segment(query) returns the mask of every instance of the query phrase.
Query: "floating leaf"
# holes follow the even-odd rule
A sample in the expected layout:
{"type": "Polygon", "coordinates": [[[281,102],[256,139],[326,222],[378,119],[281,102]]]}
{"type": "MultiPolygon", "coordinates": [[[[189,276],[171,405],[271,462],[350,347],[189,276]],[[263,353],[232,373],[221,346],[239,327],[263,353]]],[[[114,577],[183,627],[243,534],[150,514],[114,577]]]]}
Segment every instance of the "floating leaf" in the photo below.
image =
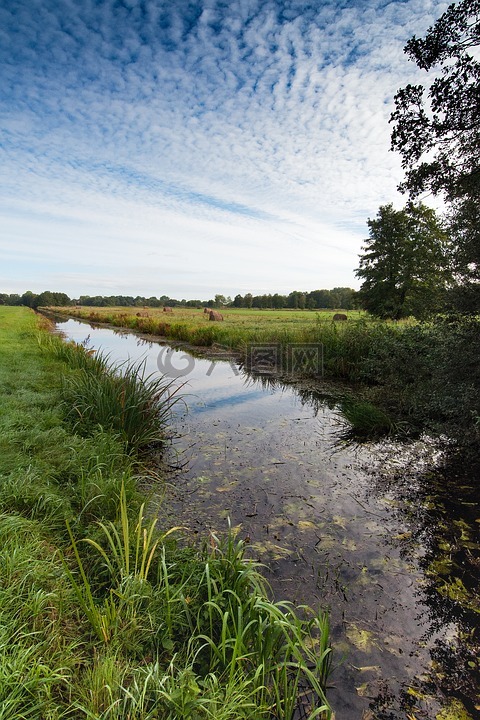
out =
{"type": "Polygon", "coordinates": [[[317,529],[314,523],[310,521],[302,520],[301,519],[298,523],[298,528],[301,530],[317,529]]]}
{"type": "Polygon", "coordinates": [[[355,688],[357,693],[360,697],[364,697],[368,694],[368,690],[369,688],[368,683],[364,683],[358,687],[355,688]]]}
{"type": "Polygon", "coordinates": [[[277,560],[285,558],[291,555],[293,551],[275,544],[269,540],[262,542],[258,542],[252,543],[251,547],[261,554],[270,553],[273,557],[274,560],[277,560]]]}
{"type": "Polygon", "coordinates": [[[371,651],[375,644],[373,638],[374,636],[372,632],[358,627],[355,623],[350,623],[346,631],[347,639],[360,650],[367,652],[371,651]]]}
{"type": "Polygon", "coordinates": [[[468,713],[463,704],[459,700],[455,699],[450,702],[448,706],[444,708],[435,716],[436,720],[473,720],[472,716],[468,713]]]}
{"type": "Polygon", "coordinates": [[[348,522],[347,518],[346,518],[342,516],[334,515],[332,519],[334,524],[337,525],[343,529],[346,529],[347,523],[348,522]]]}

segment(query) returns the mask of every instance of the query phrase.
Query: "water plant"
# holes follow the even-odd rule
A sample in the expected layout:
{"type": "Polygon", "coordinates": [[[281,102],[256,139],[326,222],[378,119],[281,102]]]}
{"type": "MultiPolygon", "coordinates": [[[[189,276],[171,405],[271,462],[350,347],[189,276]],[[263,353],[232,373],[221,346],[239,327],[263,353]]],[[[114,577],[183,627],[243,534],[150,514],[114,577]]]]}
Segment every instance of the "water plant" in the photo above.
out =
{"type": "Polygon", "coordinates": [[[179,387],[161,377],[145,374],[145,363],[127,363],[106,366],[101,373],[93,372],[86,368],[80,368],[77,373],[69,375],[65,380],[63,386],[64,406],[66,415],[73,423],[76,431],[82,434],[91,434],[93,430],[99,427],[112,431],[121,437],[127,448],[128,452],[137,453],[145,449],[165,442],[165,429],[169,419],[172,407],[180,400],[179,387]]]}
{"type": "MultiPolygon", "coordinates": [[[[228,717],[274,717],[280,720],[292,720],[301,701],[308,718],[330,717],[330,708],[325,695],[331,664],[328,616],[303,607],[297,610],[288,602],[274,603],[267,598],[267,586],[256,564],[245,559],[245,545],[230,531],[224,540],[213,535],[200,556],[191,556],[181,573],[166,540],[177,527],[163,534],[155,529],[155,522],[147,521],[141,508],[134,528],[130,525],[125,498],[121,495],[118,525],[99,523],[103,540],[85,538],[84,542],[97,551],[108,570],[109,584],[107,589],[93,586],[71,530],[70,537],[80,576],[78,581],[72,569],[66,568],[79,602],[96,636],[105,646],[123,652],[132,650],[131,633],[143,635],[142,621],[148,625],[142,647],[164,662],[151,667],[151,673],[145,676],[142,691],[138,682],[128,693],[128,703],[145,702],[148,685],[148,711],[156,710],[160,717],[176,718],[211,717],[212,706],[218,707],[219,694],[229,698],[234,688],[238,713],[242,706],[246,714],[228,717]],[[152,688],[153,676],[158,679],[152,688]]],[[[109,712],[113,713],[115,703],[113,697],[109,712]]]]}
{"type": "Polygon", "coordinates": [[[341,424],[347,423],[346,430],[347,436],[359,438],[371,438],[380,437],[395,431],[397,427],[390,418],[384,411],[367,400],[350,397],[345,397],[340,401],[339,406],[341,412],[340,419],[341,424]]]}

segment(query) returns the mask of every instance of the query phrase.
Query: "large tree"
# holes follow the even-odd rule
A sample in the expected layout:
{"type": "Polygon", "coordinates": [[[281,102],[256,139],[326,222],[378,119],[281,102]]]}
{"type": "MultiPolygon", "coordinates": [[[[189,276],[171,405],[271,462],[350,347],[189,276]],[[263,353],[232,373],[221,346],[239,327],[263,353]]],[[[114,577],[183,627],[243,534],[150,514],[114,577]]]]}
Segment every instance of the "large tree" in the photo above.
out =
{"type": "Polygon", "coordinates": [[[447,283],[449,278],[447,252],[448,238],[434,210],[421,203],[415,204],[410,202],[403,210],[395,210],[392,204],[381,206],[375,219],[369,219],[367,223],[370,234],[363,247],[364,251],[355,274],[363,281],[359,294],[360,304],[372,314],[384,318],[398,319],[411,315],[421,318],[427,317],[441,308],[447,283]]]}
{"type": "Polygon", "coordinates": [[[392,148],[400,152],[406,176],[400,188],[414,197],[425,191],[443,195],[449,205],[450,233],[452,240],[452,261],[456,282],[452,295],[456,309],[477,313],[480,308],[480,32],[480,0],[463,0],[457,4],[452,4],[422,38],[413,37],[406,45],[405,51],[421,69],[431,73],[432,79],[428,79],[427,85],[408,85],[395,95],[396,108],[391,117],[394,126],[392,134],[392,148]]]}
{"type": "Polygon", "coordinates": [[[401,153],[406,179],[402,187],[415,196],[428,189],[435,194],[444,192],[448,200],[466,196],[478,196],[480,189],[480,63],[478,59],[478,49],[480,45],[480,0],[463,0],[459,3],[451,5],[422,38],[413,37],[406,45],[405,51],[421,70],[434,71],[426,89],[423,85],[408,85],[395,95],[396,108],[391,117],[394,127],[392,134],[392,147],[401,153]]]}

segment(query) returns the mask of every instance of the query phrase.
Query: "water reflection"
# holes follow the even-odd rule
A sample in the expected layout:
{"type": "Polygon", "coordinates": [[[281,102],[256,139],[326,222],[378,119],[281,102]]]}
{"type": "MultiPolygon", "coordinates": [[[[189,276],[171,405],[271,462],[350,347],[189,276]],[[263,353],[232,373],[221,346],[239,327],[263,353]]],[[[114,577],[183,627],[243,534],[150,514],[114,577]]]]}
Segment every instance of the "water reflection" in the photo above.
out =
{"type": "MultiPolygon", "coordinates": [[[[164,508],[165,522],[187,525],[193,534],[226,528],[228,517],[250,544],[250,555],[266,563],[268,577],[277,595],[296,601],[330,606],[337,658],[346,653],[346,659],[336,673],[330,697],[340,719],[377,719],[436,718],[443,697],[460,700],[474,718],[478,683],[478,535],[479,525],[478,485],[471,480],[476,476],[446,463],[444,451],[427,440],[409,446],[388,442],[365,445],[339,442],[338,400],[331,388],[314,388],[301,384],[287,386],[272,375],[254,375],[232,363],[196,357],[189,375],[177,378],[183,384],[187,408],[176,412],[177,437],[173,446],[184,468],[173,480],[172,501],[164,508]]],[[[143,360],[148,372],[158,372],[159,345],[137,337],[71,320],[58,324],[62,331],[80,343],[89,333],[92,347],[104,349],[114,361],[143,360]]],[[[172,365],[185,366],[185,352],[177,349],[169,355],[172,365]]]]}

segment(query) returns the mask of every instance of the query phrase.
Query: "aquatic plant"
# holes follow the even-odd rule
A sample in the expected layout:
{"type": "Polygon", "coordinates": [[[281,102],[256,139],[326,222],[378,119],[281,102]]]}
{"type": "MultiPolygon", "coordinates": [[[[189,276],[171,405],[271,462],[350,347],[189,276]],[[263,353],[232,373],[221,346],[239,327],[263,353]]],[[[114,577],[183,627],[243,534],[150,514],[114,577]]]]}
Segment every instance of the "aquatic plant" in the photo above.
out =
{"type": "Polygon", "coordinates": [[[348,423],[347,431],[349,435],[361,438],[372,438],[386,435],[395,431],[396,426],[385,412],[368,401],[351,397],[346,397],[341,400],[339,407],[341,412],[340,421],[348,423]]]}
{"type": "MultiPolygon", "coordinates": [[[[66,565],[66,570],[83,611],[97,637],[105,646],[118,652],[135,651],[135,642],[142,638],[141,647],[158,657],[171,657],[170,662],[153,664],[141,683],[138,674],[134,685],[122,697],[121,706],[130,708],[141,702],[144,710],[160,712],[160,717],[209,717],[213,707],[220,713],[218,717],[244,717],[231,714],[234,706],[227,701],[228,712],[220,710],[219,701],[234,697],[238,713],[243,708],[246,717],[292,720],[301,702],[306,718],[329,717],[331,712],[325,694],[331,663],[328,615],[302,607],[297,610],[288,602],[271,602],[266,596],[267,586],[256,564],[244,559],[245,545],[230,531],[224,540],[213,534],[200,555],[190,555],[181,572],[165,541],[174,529],[166,533],[155,532],[155,522],[147,523],[141,507],[134,529],[130,524],[125,500],[121,498],[119,525],[100,523],[103,540],[87,538],[83,541],[99,553],[108,571],[108,588],[96,587],[89,575],[89,567],[80,556],[79,544],[68,530],[81,579],[66,565]]],[[[112,697],[109,712],[113,712],[116,699],[112,697]]]]}
{"type": "Polygon", "coordinates": [[[145,374],[145,363],[124,363],[119,365],[110,365],[100,373],[91,371],[85,367],[65,378],[63,386],[64,407],[67,416],[72,421],[77,432],[88,435],[100,426],[118,434],[124,442],[129,452],[137,453],[146,448],[165,442],[165,429],[169,419],[172,407],[180,400],[179,387],[161,377],[145,374]]]}

